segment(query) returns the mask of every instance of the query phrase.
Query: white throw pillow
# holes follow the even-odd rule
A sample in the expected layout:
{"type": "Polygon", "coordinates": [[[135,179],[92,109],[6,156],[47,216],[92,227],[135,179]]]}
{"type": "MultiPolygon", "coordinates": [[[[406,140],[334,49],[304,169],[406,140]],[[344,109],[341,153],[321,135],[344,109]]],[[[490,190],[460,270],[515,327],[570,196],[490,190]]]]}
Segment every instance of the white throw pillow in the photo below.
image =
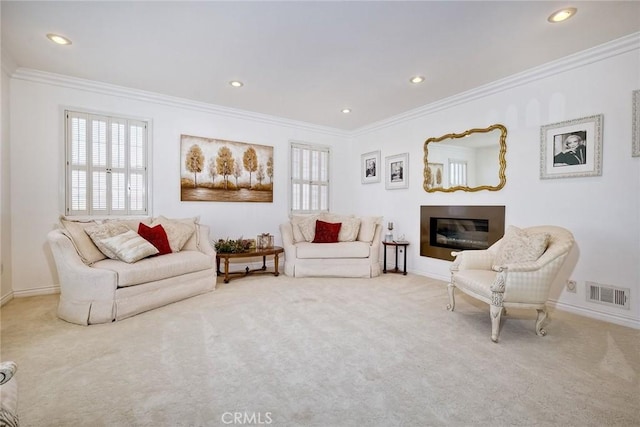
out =
{"type": "Polygon", "coordinates": [[[492,266],[493,270],[498,271],[502,267],[509,264],[535,261],[544,253],[549,243],[550,237],[549,233],[530,233],[514,226],[509,226],[504,236],[497,253],[492,266]]]}
{"type": "Polygon", "coordinates": [[[114,221],[86,228],[85,232],[89,235],[91,239],[100,250],[103,253],[108,257],[112,259],[118,259],[117,254],[104,244],[104,240],[130,231],[130,228],[123,222],[114,221]]]}
{"type": "Polygon", "coordinates": [[[128,263],[133,263],[149,256],[157,254],[159,252],[157,248],[132,230],[126,232],[103,240],[102,243],[117,255],[117,258],[128,263]]]}

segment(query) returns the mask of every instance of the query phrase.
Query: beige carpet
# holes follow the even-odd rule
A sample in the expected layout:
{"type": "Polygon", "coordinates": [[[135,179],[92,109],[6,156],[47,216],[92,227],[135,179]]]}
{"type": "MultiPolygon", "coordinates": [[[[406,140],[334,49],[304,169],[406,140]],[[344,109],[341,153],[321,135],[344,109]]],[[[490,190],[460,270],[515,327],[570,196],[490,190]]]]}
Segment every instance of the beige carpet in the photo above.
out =
{"type": "Polygon", "coordinates": [[[18,362],[19,406],[22,426],[203,426],[246,425],[303,426],[480,426],[488,425],[553,426],[640,426],[640,331],[553,311],[546,338],[537,337],[534,330],[535,311],[513,311],[505,318],[499,344],[491,343],[488,306],[459,295],[455,313],[446,311],[446,288],[444,283],[417,276],[385,275],[375,279],[294,279],[286,277],[254,276],[219,285],[215,292],[166,306],[116,323],[82,327],[55,318],[57,295],[15,299],[2,307],[2,359],[18,362]]]}

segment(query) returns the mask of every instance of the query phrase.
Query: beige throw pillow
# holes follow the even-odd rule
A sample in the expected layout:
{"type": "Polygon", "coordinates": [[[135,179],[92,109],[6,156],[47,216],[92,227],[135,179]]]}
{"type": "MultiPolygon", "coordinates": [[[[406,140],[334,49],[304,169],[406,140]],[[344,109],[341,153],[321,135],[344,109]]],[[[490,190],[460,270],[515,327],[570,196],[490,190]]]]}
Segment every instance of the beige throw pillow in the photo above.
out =
{"type": "Polygon", "coordinates": [[[357,240],[360,241],[371,243],[375,235],[376,227],[382,220],[382,216],[370,216],[366,217],[360,217],[361,222],[358,235],[357,240]]]}
{"type": "Polygon", "coordinates": [[[194,217],[188,220],[176,220],[167,218],[161,215],[160,217],[156,218],[151,225],[152,227],[161,224],[165,230],[172,252],[178,252],[183,249],[186,243],[195,232],[196,230],[195,221],[194,217]]]}
{"type": "Polygon", "coordinates": [[[301,233],[304,238],[304,241],[311,242],[314,240],[315,236],[316,221],[319,216],[313,215],[303,220],[298,223],[299,229],[301,233]]]}
{"type": "Polygon", "coordinates": [[[104,240],[130,231],[130,228],[123,222],[114,221],[86,228],[85,231],[103,254],[112,259],[118,259],[117,254],[104,244],[104,240]]]}
{"type": "Polygon", "coordinates": [[[290,219],[293,233],[294,243],[314,240],[312,236],[311,240],[307,240],[302,232],[300,225],[303,222],[312,221],[314,227],[313,232],[315,235],[315,220],[319,218],[319,215],[315,214],[308,214],[306,215],[292,215],[290,219]]]}
{"type": "Polygon", "coordinates": [[[497,253],[492,266],[493,270],[498,271],[502,267],[509,264],[534,261],[538,259],[545,251],[549,243],[550,237],[549,233],[530,233],[514,226],[509,226],[504,236],[497,253]]]}
{"type": "Polygon", "coordinates": [[[82,221],[68,220],[62,217],[60,219],[60,229],[72,242],[77,252],[84,263],[90,265],[98,261],[105,259],[106,257],[94,243],[85,231],[86,228],[98,225],[97,221],[82,221]]]}
{"type": "Polygon", "coordinates": [[[127,232],[105,239],[102,242],[109,250],[116,254],[117,258],[118,259],[128,263],[133,263],[139,260],[158,253],[158,249],[134,231],[129,229],[127,232]]]}

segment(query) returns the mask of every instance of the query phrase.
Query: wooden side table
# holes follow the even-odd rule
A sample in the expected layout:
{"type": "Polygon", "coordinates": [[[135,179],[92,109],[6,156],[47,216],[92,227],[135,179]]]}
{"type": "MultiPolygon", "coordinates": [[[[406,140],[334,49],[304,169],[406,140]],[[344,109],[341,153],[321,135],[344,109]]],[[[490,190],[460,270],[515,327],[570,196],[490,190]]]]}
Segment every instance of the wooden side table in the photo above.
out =
{"type": "Polygon", "coordinates": [[[388,272],[393,273],[401,273],[405,276],[407,274],[406,267],[407,253],[406,249],[410,242],[401,241],[403,242],[395,242],[397,241],[389,242],[383,241],[382,243],[384,246],[384,255],[383,274],[388,272]],[[387,271],[387,246],[395,247],[395,268],[391,270],[387,271]],[[403,248],[404,256],[403,271],[398,269],[398,247],[403,248]]]}
{"type": "Polygon", "coordinates": [[[240,253],[216,253],[217,276],[223,275],[220,269],[221,260],[224,259],[224,283],[228,283],[232,279],[229,275],[235,275],[246,276],[252,273],[271,273],[275,276],[279,275],[278,266],[279,268],[279,254],[284,253],[284,248],[276,246],[275,247],[266,249],[255,249],[240,253]],[[230,272],[229,269],[229,263],[230,259],[235,259],[256,257],[260,257],[261,255],[263,260],[263,264],[262,268],[250,270],[247,266],[244,271],[230,272]],[[266,256],[274,255],[274,271],[270,272],[266,271],[266,256]]]}

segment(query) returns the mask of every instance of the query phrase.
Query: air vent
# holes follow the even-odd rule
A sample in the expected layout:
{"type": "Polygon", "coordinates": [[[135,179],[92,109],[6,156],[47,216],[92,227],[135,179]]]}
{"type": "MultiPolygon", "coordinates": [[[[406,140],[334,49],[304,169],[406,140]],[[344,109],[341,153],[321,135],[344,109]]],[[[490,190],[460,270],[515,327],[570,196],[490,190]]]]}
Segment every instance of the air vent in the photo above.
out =
{"type": "Polygon", "coordinates": [[[586,291],[587,301],[599,303],[622,308],[626,309],[630,309],[630,289],[626,288],[620,288],[586,281],[587,293],[586,291]]]}

